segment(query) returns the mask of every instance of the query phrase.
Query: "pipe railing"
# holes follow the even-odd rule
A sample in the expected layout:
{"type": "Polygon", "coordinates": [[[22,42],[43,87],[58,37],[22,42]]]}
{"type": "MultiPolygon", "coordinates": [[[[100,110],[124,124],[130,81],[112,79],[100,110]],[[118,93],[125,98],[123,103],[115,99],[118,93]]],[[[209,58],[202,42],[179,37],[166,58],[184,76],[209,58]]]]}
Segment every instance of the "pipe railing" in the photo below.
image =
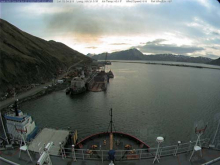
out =
{"type": "MultiPolygon", "coordinates": [[[[49,152],[49,154],[55,156],[59,156],[63,158],[63,160],[66,156],[67,158],[71,158],[85,160],[99,160],[103,161],[108,160],[108,154],[109,150],[103,150],[95,149],[97,150],[83,149],[74,149],[74,151],[73,152],[73,148],[64,148],[65,152],[65,157],[62,156],[61,149],[62,148],[58,147],[52,146],[49,152]],[[59,155],[57,155],[57,150],[59,150],[59,155]]],[[[148,148],[144,149],[140,149],[122,150],[115,150],[115,159],[118,160],[147,159],[154,158],[156,154],[157,148],[148,148]]],[[[192,151],[196,141],[192,141],[194,142],[191,142],[180,144],[169,146],[164,146],[160,147],[159,153],[159,157],[170,156],[174,155],[175,156],[181,153],[184,153],[192,151]]],[[[206,138],[208,139],[202,139],[201,142],[202,147],[206,148],[209,145],[210,139],[206,138]]],[[[33,143],[34,142],[27,142],[27,144],[33,143]]],[[[34,145],[37,146],[37,145],[38,144],[34,145]]]]}
{"type": "MultiPolygon", "coordinates": [[[[70,158],[86,160],[100,160],[105,161],[103,160],[108,160],[108,154],[109,150],[103,150],[95,149],[97,150],[83,149],[74,149],[75,155],[73,152],[72,148],[64,148],[65,150],[65,156],[70,158]]],[[[155,157],[156,152],[157,148],[151,148],[147,149],[119,150],[115,150],[115,159],[118,160],[140,159],[147,159],[155,157]]],[[[160,152],[159,156],[161,157],[175,155],[186,152],[192,151],[194,146],[196,142],[194,141],[195,142],[190,142],[177,145],[168,146],[160,147],[160,152]]],[[[52,147],[49,152],[51,156],[52,155],[57,156],[62,156],[61,152],[59,153],[61,154],[57,155],[57,149],[61,149],[58,147],[52,147]]],[[[211,140],[207,139],[202,139],[204,140],[201,140],[202,147],[208,147],[209,141],[211,140]]]]}

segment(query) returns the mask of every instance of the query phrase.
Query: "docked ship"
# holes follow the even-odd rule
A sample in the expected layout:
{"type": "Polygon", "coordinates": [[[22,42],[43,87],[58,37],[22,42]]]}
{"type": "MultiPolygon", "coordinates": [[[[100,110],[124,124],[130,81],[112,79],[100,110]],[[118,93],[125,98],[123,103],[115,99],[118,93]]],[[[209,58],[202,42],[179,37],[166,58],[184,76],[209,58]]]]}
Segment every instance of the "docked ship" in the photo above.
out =
{"type": "Polygon", "coordinates": [[[74,77],[71,81],[71,85],[69,89],[69,93],[72,95],[74,95],[82,93],[86,91],[86,82],[84,77],[74,77]]]}
{"type": "Polygon", "coordinates": [[[86,92],[86,79],[83,71],[82,70],[82,75],[79,77],[75,77],[71,80],[71,84],[70,86],[66,91],[67,95],[69,93],[72,95],[80,94],[84,92],[86,92]]]}
{"type": "Polygon", "coordinates": [[[31,141],[36,135],[38,131],[38,127],[35,125],[35,121],[33,121],[32,117],[29,115],[25,114],[20,110],[19,110],[17,105],[17,101],[15,101],[14,106],[14,112],[10,112],[4,115],[4,117],[6,121],[6,125],[9,137],[9,138],[13,138],[15,140],[20,140],[21,138],[19,131],[21,130],[25,131],[24,138],[27,141],[31,141]]]}
{"type": "Polygon", "coordinates": [[[107,88],[107,83],[109,79],[108,76],[105,71],[103,71],[99,72],[94,78],[94,81],[92,86],[90,90],[90,91],[95,92],[105,91],[107,88]]]}

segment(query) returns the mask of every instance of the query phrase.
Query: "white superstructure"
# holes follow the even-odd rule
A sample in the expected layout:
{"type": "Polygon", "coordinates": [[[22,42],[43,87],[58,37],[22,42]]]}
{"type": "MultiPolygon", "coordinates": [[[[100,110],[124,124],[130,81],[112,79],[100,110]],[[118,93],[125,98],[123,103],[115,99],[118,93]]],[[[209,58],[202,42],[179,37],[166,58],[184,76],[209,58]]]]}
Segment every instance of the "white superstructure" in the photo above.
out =
{"type": "Polygon", "coordinates": [[[81,88],[85,87],[85,78],[83,77],[74,77],[71,81],[71,88],[73,89],[77,88],[81,88]]]}
{"type": "Polygon", "coordinates": [[[32,117],[26,114],[22,114],[24,113],[20,110],[18,110],[18,116],[14,113],[7,114],[4,116],[6,120],[6,125],[8,132],[8,133],[11,137],[15,139],[19,139],[21,138],[19,133],[18,130],[22,130],[25,131],[24,138],[28,141],[32,139],[37,133],[38,128],[36,127],[35,123],[32,119],[32,117]]]}

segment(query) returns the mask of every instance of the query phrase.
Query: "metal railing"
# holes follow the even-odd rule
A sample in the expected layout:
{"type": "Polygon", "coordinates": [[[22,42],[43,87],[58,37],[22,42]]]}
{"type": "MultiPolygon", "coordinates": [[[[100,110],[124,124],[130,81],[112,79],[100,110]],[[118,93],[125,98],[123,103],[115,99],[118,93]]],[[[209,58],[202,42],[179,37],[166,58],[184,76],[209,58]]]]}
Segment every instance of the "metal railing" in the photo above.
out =
{"type": "MultiPolygon", "coordinates": [[[[66,148],[65,147],[63,151],[62,148],[55,147],[51,147],[49,154],[54,156],[59,156],[63,158],[63,159],[67,157],[75,159],[88,160],[97,160],[102,161],[109,160],[108,158],[108,154],[109,150],[105,150],[97,149],[93,150],[87,149],[82,149],[66,148]],[[57,149],[59,149],[60,153],[61,154],[57,155],[57,149]]],[[[142,149],[122,150],[115,150],[115,159],[118,160],[130,160],[147,159],[154,158],[156,154],[157,148],[145,148],[147,149],[142,149]]],[[[173,155],[175,156],[179,154],[188,152],[192,151],[196,141],[185,143],[169,146],[164,146],[160,147],[159,152],[159,157],[169,156],[173,155]]],[[[205,148],[209,146],[210,139],[206,138],[208,139],[202,139],[201,142],[201,146],[205,148]]]]}

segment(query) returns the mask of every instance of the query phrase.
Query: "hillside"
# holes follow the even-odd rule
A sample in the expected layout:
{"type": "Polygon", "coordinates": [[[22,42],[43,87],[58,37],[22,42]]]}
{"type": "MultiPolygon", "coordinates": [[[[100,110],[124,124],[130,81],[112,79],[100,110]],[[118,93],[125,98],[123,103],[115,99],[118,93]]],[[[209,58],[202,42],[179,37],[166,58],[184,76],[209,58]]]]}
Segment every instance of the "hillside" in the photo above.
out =
{"type": "Polygon", "coordinates": [[[16,86],[27,85],[31,83],[38,83],[42,81],[50,81],[57,73],[58,69],[65,69],[77,62],[83,59],[83,63],[90,63],[91,59],[61,43],[53,41],[46,41],[40,38],[31,35],[21,30],[4,20],[0,19],[1,36],[0,39],[0,77],[1,91],[7,90],[7,88],[11,88],[16,86]]]}
{"type": "Polygon", "coordinates": [[[214,65],[219,65],[220,67],[220,58],[219,58],[215,60],[213,60],[210,62],[208,63],[214,65]]]}
{"type": "MultiPolygon", "coordinates": [[[[141,60],[158,61],[168,61],[183,62],[200,63],[207,63],[211,61],[211,59],[210,58],[200,57],[193,57],[181,55],[165,54],[148,55],[144,55],[143,53],[138,50],[134,48],[135,49],[124,50],[126,51],[121,51],[117,52],[109,53],[107,59],[110,60],[141,60]]],[[[103,54],[100,54],[92,56],[93,59],[100,60],[104,60],[105,58],[105,53],[101,53],[103,54]]],[[[91,55],[90,56],[91,58],[91,55]]]]}

